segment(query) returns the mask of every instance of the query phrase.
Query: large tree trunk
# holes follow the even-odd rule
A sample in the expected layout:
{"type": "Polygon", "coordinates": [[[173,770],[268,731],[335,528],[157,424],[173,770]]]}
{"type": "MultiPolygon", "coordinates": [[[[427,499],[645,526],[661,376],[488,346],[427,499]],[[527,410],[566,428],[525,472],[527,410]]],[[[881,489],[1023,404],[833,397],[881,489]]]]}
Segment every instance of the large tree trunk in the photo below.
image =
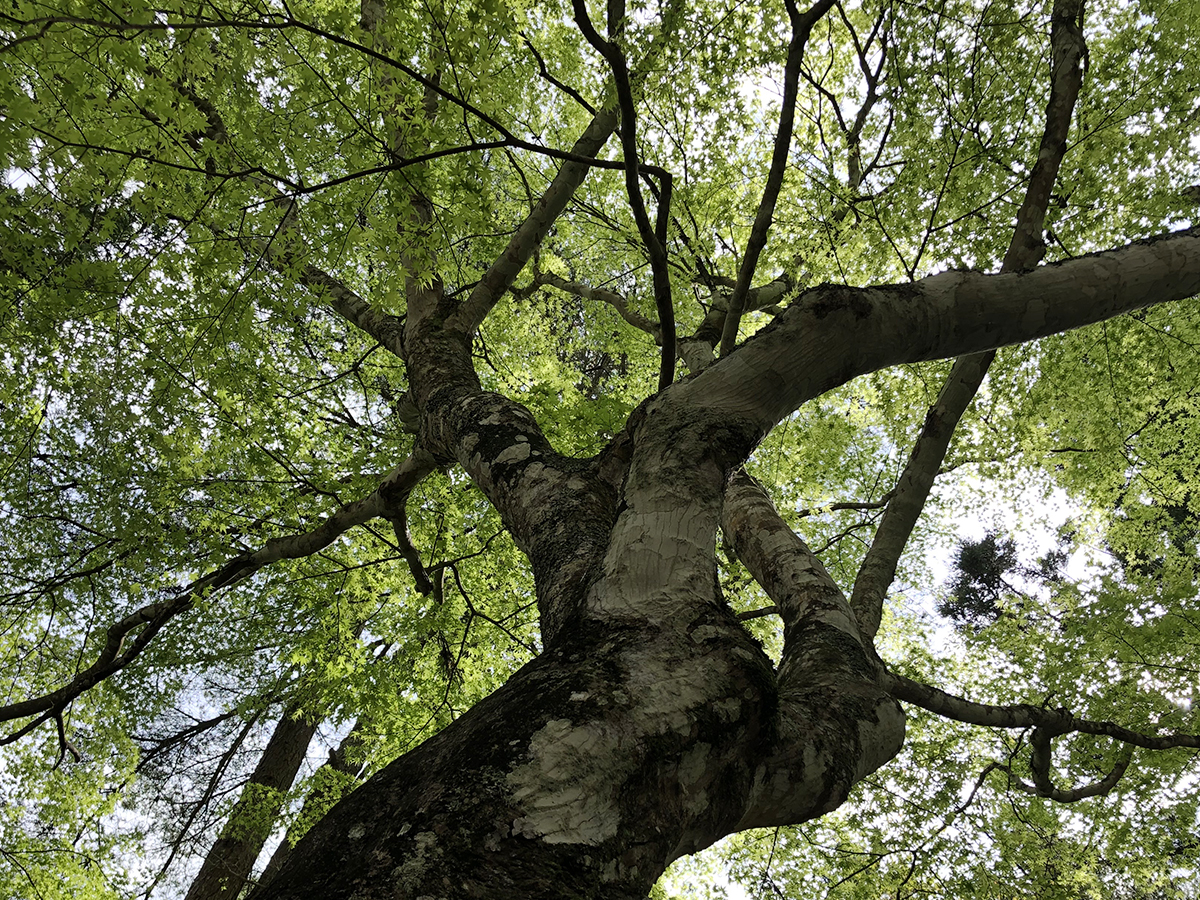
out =
{"type": "Polygon", "coordinates": [[[295,715],[297,711],[289,707],[285,710],[229,818],[229,822],[208,853],[186,896],[186,900],[235,900],[242,890],[282,805],[283,797],[295,779],[316,729],[316,723],[295,715]]]}
{"type": "Polygon", "coordinates": [[[283,871],[257,896],[299,898],[519,897],[524,898],[643,898],[669,862],[748,824],[768,824],[771,816],[760,801],[794,791],[787,819],[806,819],[838,806],[853,782],[893,754],[904,732],[895,703],[865,695],[853,712],[814,722],[806,738],[807,754],[792,771],[769,772],[761,763],[782,738],[771,728],[780,701],[769,662],[732,616],[715,606],[688,622],[652,628],[599,622],[523,668],[504,687],[430,741],[401,758],[336,807],[300,845],[283,871]]]}
{"type": "Polygon", "coordinates": [[[761,436],[798,405],[857,375],[891,363],[962,354],[1052,333],[1200,289],[1200,236],[1184,234],[1019,275],[946,274],[899,288],[818,288],[801,297],[774,324],[728,357],[646,401],[606,451],[591,461],[558,456],[525,408],[480,389],[469,356],[472,321],[442,297],[437,283],[410,292],[404,345],[426,453],[462,466],[497,509],[533,567],[545,650],[495,693],[434,738],[400,758],[335,807],[303,840],[278,876],[254,898],[643,898],[669,862],[740,829],[802,822],[836,808],[856,782],[894,756],[903,741],[904,714],[883,687],[883,669],[842,593],[740,467],[761,436]],[[715,538],[721,522],[741,559],[781,611],[786,639],[777,669],[728,609],[716,581],[715,538]]]}

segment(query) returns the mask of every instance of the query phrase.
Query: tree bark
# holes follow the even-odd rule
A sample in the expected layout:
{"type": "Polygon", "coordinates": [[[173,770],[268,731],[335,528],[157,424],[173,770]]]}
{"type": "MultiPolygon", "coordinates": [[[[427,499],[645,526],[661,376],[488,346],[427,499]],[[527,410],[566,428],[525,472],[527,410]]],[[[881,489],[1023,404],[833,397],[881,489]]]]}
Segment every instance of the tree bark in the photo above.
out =
{"type": "Polygon", "coordinates": [[[421,444],[436,460],[459,463],[496,507],[533,567],[545,650],[505,685],[438,735],[393,763],[341,802],[302,840],[282,871],[253,898],[416,898],[420,897],[643,898],[669,862],[746,827],[802,822],[838,807],[854,783],[891,758],[903,741],[903,717],[844,597],[753,488],[732,476],[770,427],[802,403],[854,376],[885,365],[968,353],[1056,332],[1200,290],[1200,235],[1186,232],[1018,275],[953,272],[904,286],[857,289],[826,286],[809,291],[764,331],[724,359],[646,401],[606,452],[589,461],[557,455],[527,410],[481,388],[470,363],[470,335],[450,328],[454,309],[435,287],[410,296],[405,347],[414,400],[422,413],[421,444]],[[716,578],[715,539],[722,515],[750,569],[785,615],[785,647],[777,671],[724,603],[716,578]]]}
{"type": "Polygon", "coordinates": [[[295,715],[295,710],[289,707],[285,710],[241,796],[231,812],[227,825],[208,853],[186,896],[186,900],[235,900],[242,890],[282,805],[284,795],[295,779],[316,729],[316,723],[295,715]],[[258,824],[247,821],[252,815],[258,824]]]}

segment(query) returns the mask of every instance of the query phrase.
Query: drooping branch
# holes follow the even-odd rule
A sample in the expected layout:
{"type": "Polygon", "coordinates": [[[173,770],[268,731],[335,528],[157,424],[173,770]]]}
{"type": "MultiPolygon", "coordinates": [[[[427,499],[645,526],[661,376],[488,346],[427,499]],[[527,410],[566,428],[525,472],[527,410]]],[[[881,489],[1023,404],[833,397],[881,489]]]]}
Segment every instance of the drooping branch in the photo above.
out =
{"type": "Polygon", "coordinates": [[[330,515],[317,527],[303,534],[271,539],[259,549],[238,554],[214,571],[194,581],[174,596],[141,607],[107,628],[104,643],[93,663],[61,687],[46,694],[0,707],[0,722],[38,716],[17,731],[0,740],[0,745],[12,743],[55,716],[83,693],[132,663],[170,621],[193,607],[199,599],[241,582],[266,566],[283,560],[307,557],[327,547],[350,529],[389,512],[405,502],[411,490],[433,470],[433,459],[424,453],[415,453],[388,475],[372,493],[363,499],[346,505],[330,515]]]}
{"type": "Polygon", "coordinates": [[[1124,775],[1131,761],[1133,747],[1155,750],[1182,748],[1200,748],[1200,735],[1180,733],[1153,735],[1135,731],[1111,722],[1077,718],[1067,709],[1050,709],[1024,704],[1006,706],[977,703],[889,671],[885,677],[885,685],[892,696],[942,716],[969,724],[1006,729],[1032,729],[1030,768],[1033,778],[1032,786],[1015,777],[1008,766],[994,765],[1008,772],[1016,786],[1027,793],[1065,803],[1071,803],[1110,792],[1124,775]],[[1109,738],[1126,745],[1115,765],[1105,777],[1092,784],[1064,790],[1054,785],[1051,775],[1052,739],[1072,733],[1085,734],[1109,738]]]}
{"type": "MultiPolygon", "coordinates": [[[[994,350],[958,358],[925,422],[855,581],[850,601],[867,636],[873,637],[879,626],[884,598],[895,574],[899,560],[927,500],[957,426],[983,382],[994,356],[994,350]]],[[[1001,272],[1021,272],[1035,267],[1046,251],[1041,236],[1050,195],[1067,149],[1067,138],[1082,80],[1082,62],[1087,50],[1079,24],[1084,0],[1056,0],[1052,16],[1052,59],[1051,86],[1042,141],[1001,272]]]]}
{"type": "Polygon", "coordinates": [[[420,558],[419,552],[413,543],[408,529],[406,508],[403,504],[384,515],[393,526],[393,530],[400,553],[405,560],[413,577],[416,590],[424,596],[435,592],[435,585],[420,558]]]}
{"type": "Polygon", "coordinates": [[[1058,788],[1046,777],[1041,785],[1027,783],[1013,772],[1011,766],[991,763],[991,770],[1000,770],[1008,773],[1010,784],[1032,796],[1046,797],[1060,803],[1072,803],[1092,797],[1105,795],[1114,789],[1126,772],[1132,757],[1132,750],[1127,748],[1105,777],[1092,784],[1065,790],[1058,788]]]}
{"type": "Polygon", "coordinates": [[[786,0],[792,31],[784,72],[782,105],[767,180],[738,273],[736,285],[730,298],[720,343],[720,356],[727,356],[735,346],[746,297],[772,222],[775,207],[783,182],[793,130],[799,75],[806,43],[814,26],[834,6],[834,0],[818,0],[806,13],[800,14],[793,0],[786,0]]]}
{"type": "Polygon", "coordinates": [[[1162,735],[1150,735],[1138,732],[1110,722],[1076,718],[1067,709],[1050,709],[1026,704],[994,705],[974,702],[889,671],[885,678],[886,688],[894,697],[945,717],[969,724],[995,728],[1016,729],[1039,728],[1052,737],[1070,733],[1077,733],[1108,737],[1125,744],[1151,750],[1162,750],[1178,748],[1200,748],[1200,735],[1177,733],[1162,735]]]}
{"type": "MultiPolygon", "coordinates": [[[[1073,803],[1086,798],[1103,795],[1112,790],[1124,775],[1132,758],[1132,747],[1126,746],[1117,762],[1106,776],[1093,784],[1065,790],[1058,788],[1052,781],[1050,772],[1052,757],[1052,734],[1044,728],[1035,728],[1030,738],[1031,752],[1030,764],[1034,782],[1032,788],[1035,795],[1049,798],[1058,802],[1073,803]]],[[[1019,786],[1028,791],[1029,787],[1018,780],[1019,786]]]]}

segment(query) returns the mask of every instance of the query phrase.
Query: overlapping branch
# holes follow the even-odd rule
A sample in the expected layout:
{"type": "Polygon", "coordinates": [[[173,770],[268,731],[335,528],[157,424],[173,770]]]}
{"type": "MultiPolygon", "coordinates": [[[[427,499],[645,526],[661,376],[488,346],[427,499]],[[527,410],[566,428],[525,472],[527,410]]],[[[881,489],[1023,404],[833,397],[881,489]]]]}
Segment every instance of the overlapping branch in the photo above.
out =
{"type": "MultiPolygon", "coordinates": [[[[549,154],[565,161],[541,197],[513,234],[504,250],[491,264],[469,296],[447,323],[449,327],[466,334],[474,333],[488,313],[510,288],[554,223],[564,211],[592,167],[626,170],[628,161],[602,161],[594,158],[616,129],[620,119],[619,108],[609,105],[596,111],[584,132],[577,140],[569,153],[549,154]]],[[[628,75],[629,91],[642,82],[666,45],[666,38],[678,27],[683,0],[670,0],[662,14],[662,32],[650,50],[628,75]]],[[[657,167],[638,163],[636,172],[669,179],[669,173],[657,167]]],[[[660,230],[665,245],[665,222],[660,215],[660,230]]]]}
{"type": "Polygon", "coordinates": [[[720,341],[720,356],[727,356],[735,346],[747,295],[773,220],[774,209],[782,186],[792,137],[800,71],[808,38],[814,26],[834,5],[835,0],[819,0],[806,13],[800,13],[793,0],[785,0],[792,30],[785,66],[782,105],[768,176],[738,273],[736,285],[730,298],[720,341]]]}
{"type": "Polygon", "coordinates": [[[539,272],[534,278],[533,284],[551,286],[585,300],[597,300],[611,305],[627,323],[653,337],[657,343],[661,343],[661,328],[658,323],[631,309],[624,296],[616,292],[601,288],[594,288],[573,279],[568,279],[553,273],[539,272]]]}
{"type": "MultiPolygon", "coordinates": [[[[531,284],[550,286],[583,299],[603,302],[613,307],[627,323],[651,336],[658,345],[662,343],[660,324],[630,308],[627,298],[621,293],[604,288],[594,288],[575,279],[568,279],[553,273],[537,272],[531,284]]],[[[694,333],[677,339],[676,351],[690,372],[699,371],[711,362],[712,352],[719,339],[727,311],[726,297],[711,305],[694,333]]],[[[792,277],[785,273],[766,283],[750,289],[743,310],[777,312],[777,304],[793,290],[795,285],[792,277]]],[[[734,280],[708,275],[713,290],[732,289],[734,280]]]]}
{"type": "Polygon", "coordinates": [[[993,728],[1033,729],[1030,739],[1032,786],[1015,777],[1010,767],[995,762],[989,769],[1004,769],[1019,790],[1067,804],[1110,792],[1125,774],[1135,746],[1147,749],[1200,748],[1200,735],[1178,733],[1150,736],[1110,722],[1077,718],[1068,710],[1021,704],[1005,706],[976,703],[883,669],[859,633],[845,596],[802,539],[787,527],[760,486],[742,471],[735,475],[726,492],[723,527],[743,563],[776,605],[759,613],[777,612],[784,619],[785,641],[779,672],[781,697],[811,684],[810,672],[820,672],[823,679],[836,669],[848,683],[877,681],[890,696],[959,722],[993,728]],[[1066,789],[1056,786],[1051,775],[1052,739],[1073,733],[1107,737],[1127,745],[1110,771],[1095,783],[1066,789]]]}
{"type": "MultiPolygon", "coordinates": [[[[958,358],[925,422],[855,581],[850,600],[866,636],[873,637],[879,626],[884,598],[894,578],[899,559],[921,513],[959,422],[981,385],[995,354],[991,350],[958,358]]],[[[1046,249],[1041,236],[1050,195],[1067,149],[1067,137],[1082,81],[1082,67],[1086,46],[1080,25],[1084,0],[1056,0],[1052,15],[1052,59],[1051,88],[1041,144],[1001,272],[1019,272],[1033,268],[1042,258],[1046,249]]]]}
{"type": "Polygon", "coordinates": [[[217,569],[195,580],[173,596],[140,607],[106,629],[104,642],[94,661],[64,685],[49,693],[0,707],[0,721],[10,721],[31,716],[37,717],[0,741],[0,745],[11,743],[26,735],[45,722],[59,719],[63,710],[83,693],[134,662],[168,623],[194,607],[198,601],[222,589],[238,584],[268,565],[284,560],[310,556],[327,547],[352,528],[377,517],[388,515],[405,502],[411,490],[433,470],[433,459],[418,451],[394,469],[369,496],[339,508],[317,527],[302,534],[271,539],[258,549],[237,554],[217,569]]]}
{"type": "Polygon", "coordinates": [[[609,40],[602,38],[595,29],[588,14],[585,0],[572,0],[575,20],[585,38],[608,62],[616,88],[621,118],[620,135],[625,166],[626,191],[637,228],[650,262],[656,307],[659,315],[659,339],[662,346],[660,361],[659,388],[664,388],[672,382],[674,373],[676,330],[666,247],[669,222],[672,181],[670,174],[665,172],[660,176],[656,222],[652,227],[646,208],[639,177],[639,153],[637,145],[637,117],[629,69],[619,40],[624,27],[624,0],[609,4],[609,40]]]}

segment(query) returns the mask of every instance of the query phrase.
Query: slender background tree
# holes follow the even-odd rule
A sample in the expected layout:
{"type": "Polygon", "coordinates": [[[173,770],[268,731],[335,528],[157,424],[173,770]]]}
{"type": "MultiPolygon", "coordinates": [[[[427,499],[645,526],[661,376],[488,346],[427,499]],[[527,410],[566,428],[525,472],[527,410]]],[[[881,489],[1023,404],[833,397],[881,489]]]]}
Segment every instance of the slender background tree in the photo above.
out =
{"type": "Polygon", "coordinates": [[[1200,236],[1191,227],[1200,187],[1200,13],[1192,2],[715,2],[522,3],[517,0],[93,3],[11,1],[0,13],[0,403],[0,721],[0,898],[711,897],[731,880],[754,897],[1172,897],[1196,893],[1200,659],[1200,236]]]}

